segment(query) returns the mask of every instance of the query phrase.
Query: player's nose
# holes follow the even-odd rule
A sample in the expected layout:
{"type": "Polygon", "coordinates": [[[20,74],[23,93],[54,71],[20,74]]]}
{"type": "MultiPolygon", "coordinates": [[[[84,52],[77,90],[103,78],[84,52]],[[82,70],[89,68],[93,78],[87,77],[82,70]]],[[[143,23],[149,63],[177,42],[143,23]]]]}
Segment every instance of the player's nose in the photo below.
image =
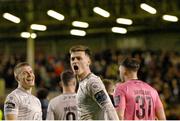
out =
{"type": "Polygon", "coordinates": [[[73,62],[73,63],[77,63],[78,61],[78,59],[76,57],[73,62]]]}
{"type": "Polygon", "coordinates": [[[30,72],[27,72],[28,77],[29,76],[30,76],[34,75],[30,72]]]}

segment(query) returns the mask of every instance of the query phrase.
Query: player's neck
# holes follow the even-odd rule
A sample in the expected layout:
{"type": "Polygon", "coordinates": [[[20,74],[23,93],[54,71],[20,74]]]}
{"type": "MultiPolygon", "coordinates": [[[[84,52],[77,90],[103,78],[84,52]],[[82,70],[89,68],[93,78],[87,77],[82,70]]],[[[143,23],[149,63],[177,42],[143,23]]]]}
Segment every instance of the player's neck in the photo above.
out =
{"type": "Polygon", "coordinates": [[[75,87],[64,87],[63,89],[63,93],[75,93],[75,87]]]}
{"type": "Polygon", "coordinates": [[[32,88],[28,89],[24,88],[22,85],[18,85],[18,88],[30,94],[31,94],[32,88]]]}
{"type": "Polygon", "coordinates": [[[91,73],[90,69],[89,71],[87,71],[78,76],[79,78],[79,80],[83,80],[91,74],[91,73]]]}
{"type": "Polygon", "coordinates": [[[129,75],[125,77],[125,81],[132,80],[138,80],[138,79],[137,75],[129,75]]]}

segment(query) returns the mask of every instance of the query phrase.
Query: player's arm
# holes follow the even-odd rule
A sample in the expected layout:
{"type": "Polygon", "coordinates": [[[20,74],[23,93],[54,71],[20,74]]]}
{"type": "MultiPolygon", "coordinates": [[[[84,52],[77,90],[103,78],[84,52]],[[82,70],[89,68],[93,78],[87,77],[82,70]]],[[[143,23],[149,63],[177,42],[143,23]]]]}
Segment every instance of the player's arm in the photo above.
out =
{"type": "Polygon", "coordinates": [[[116,111],[120,120],[124,120],[124,109],[119,108],[121,109],[116,109],[116,111]]]}
{"type": "Polygon", "coordinates": [[[17,115],[15,114],[6,114],[5,116],[5,120],[17,120],[17,115]]]}
{"type": "Polygon", "coordinates": [[[155,107],[156,105],[155,110],[155,114],[159,121],[160,120],[166,120],[166,118],[164,108],[162,103],[158,95],[158,92],[157,94],[157,98],[155,99],[157,99],[155,103],[155,107]]]}
{"type": "Polygon", "coordinates": [[[46,120],[55,120],[54,117],[54,113],[52,107],[51,100],[48,106],[47,113],[46,120]]]}
{"type": "Polygon", "coordinates": [[[18,110],[18,106],[19,108],[18,103],[18,101],[16,97],[14,96],[8,96],[6,99],[5,103],[4,104],[4,112],[5,120],[17,120],[18,110]]]}
{"type": "Polygon", "coordinates": [[[159,108],[158,110],[156,110],[155,114],[156,112],[156,118],[157,116],[158,120],[166,120],[166,118],[165,113],[163,108],[159,108]]]}
{"type": "Polygon", "coordinates": [[[115,88],[114,99],[116,111],[120,120],[124,120],[125,105],[126,105],[125,97],[123,92],[118,86],[115,88]]]}
{"type": "Polygon", "coordinates": [[[102,109],[106,114],[109,121],[110,120],[119,120],[118,116],[117,115],[116,111],[108,95],[102,82],[100,81],[102,80],[97,80],[91,83],[89,88],[90,88],[91,95],[93,98],[102,109]]]}

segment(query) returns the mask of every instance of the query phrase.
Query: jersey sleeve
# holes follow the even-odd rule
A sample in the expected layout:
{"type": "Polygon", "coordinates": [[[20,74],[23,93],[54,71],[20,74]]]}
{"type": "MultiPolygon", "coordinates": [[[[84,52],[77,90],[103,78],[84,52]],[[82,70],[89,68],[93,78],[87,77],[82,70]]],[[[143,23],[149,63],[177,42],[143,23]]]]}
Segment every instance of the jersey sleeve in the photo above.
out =
{"type": "Polygon", "coordinates": [[[123,89],[120,84],[116,86],[118,87],[115,88],[114,98],[115,108],[117,109],[121,108],[122,110],[125,109],[126,103],[125,94],[123,90],[123,89]]]}
{"type": "Polygon", "coordinates": [[[88,84],[88,88],[90,96],[95,100],[100,107],[102,107],[107,101],[108,103],[108,94],[107,96],[106,91],[103,84],[102,85],[101,80],[93,80],[95,81],[90,81],[92,82],[88,84]]]}
{"type": "Polygon", "coordinates": [[[164,107],[163,106],[163,105],[157,92],[156,90],[156,97],[155,106],[155,110],[157,110],[164,107]]]}
{"type": "Polygon", "coordinates": [[[90,93],[90,95],[96,102],[101,108],[107,117],[108,120],[118,120],[118,117],[116,112],[108,95],[108,93],[107,93],[103,83],[102,83],[101,79],[97,79],[89,82],[92,82],[88,84],[88,88],[90,93]]]}
{"type": "Polygon", "coordinates": [[[19,102],[16,96],[14,95],[8,95],[6,99],[4,104],[4,108],[5,116],[8,114],[13,114],[17,115],[18,114],[19,102]]]}
{"type": "Polygon", "coordinates": [[[48,106],[47,113],[46,120],[56,120],[54,119],[54,115],[53,108],[51,102],[50,102],[48,106]]]}

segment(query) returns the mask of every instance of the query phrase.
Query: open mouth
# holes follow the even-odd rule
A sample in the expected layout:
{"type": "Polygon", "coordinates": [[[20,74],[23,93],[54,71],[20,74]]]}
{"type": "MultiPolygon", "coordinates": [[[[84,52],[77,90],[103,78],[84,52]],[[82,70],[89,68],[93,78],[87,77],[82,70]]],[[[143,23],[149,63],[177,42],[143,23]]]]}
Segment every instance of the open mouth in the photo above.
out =
{"type": "Polygon", "coordinates": [[[77,65],[74,65],[74,69],[76,72],[79,68],[77,65]]]}
{"type": "Polygon", "coordinates": [[[34,80],[32,78],[29,78],[25,79],[29,82],[34,80]]]}

